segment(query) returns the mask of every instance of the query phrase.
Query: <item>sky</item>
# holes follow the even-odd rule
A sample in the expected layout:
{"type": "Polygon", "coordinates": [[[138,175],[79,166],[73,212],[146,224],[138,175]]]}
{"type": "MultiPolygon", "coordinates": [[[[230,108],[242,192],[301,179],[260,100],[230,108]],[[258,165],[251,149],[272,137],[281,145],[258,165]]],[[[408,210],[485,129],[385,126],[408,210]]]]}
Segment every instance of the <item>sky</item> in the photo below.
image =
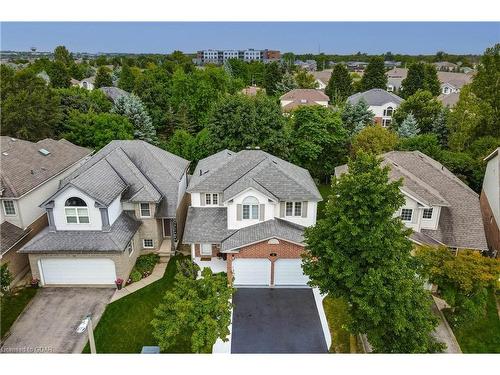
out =
{"type": "Polygon", "coordinates": [[[191,53],[203,49],[244,49],[248,48],[263,49],[277,49],[283,52],[305,53],[350,54],[360,51],[370,54],[379,54],[387,52],[409,54],[433,54],[439,51],[458,54],[481,54],[488,47],[500,42],[500,22],[325,22],[23,22],[1,22],[1,50],[27,51],[33,45],[40,51],[52,51],[57,45],[65,45],[71,52],[146,53],[169,53],[175,50],[191,53]]]}

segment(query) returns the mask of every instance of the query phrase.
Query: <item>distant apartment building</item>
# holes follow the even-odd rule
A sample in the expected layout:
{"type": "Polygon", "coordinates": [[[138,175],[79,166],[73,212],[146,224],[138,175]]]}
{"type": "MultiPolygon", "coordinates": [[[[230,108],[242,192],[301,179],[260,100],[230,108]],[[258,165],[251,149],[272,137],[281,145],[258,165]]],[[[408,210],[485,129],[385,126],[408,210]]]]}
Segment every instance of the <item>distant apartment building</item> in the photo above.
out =
{"type": "Polygon", "coordinates": [[[247,62],[256,61],[260,61],[265,63],[274,61],[278,61],[281,59],[281,55],[280,51],[267,49],[263,50],[248,49],[244,50],[223,50],[206,49],[197,52],[197,56],[194,62],[198,65],[212,64],[221,65],[229,59],[239,59],[247,62]]]}

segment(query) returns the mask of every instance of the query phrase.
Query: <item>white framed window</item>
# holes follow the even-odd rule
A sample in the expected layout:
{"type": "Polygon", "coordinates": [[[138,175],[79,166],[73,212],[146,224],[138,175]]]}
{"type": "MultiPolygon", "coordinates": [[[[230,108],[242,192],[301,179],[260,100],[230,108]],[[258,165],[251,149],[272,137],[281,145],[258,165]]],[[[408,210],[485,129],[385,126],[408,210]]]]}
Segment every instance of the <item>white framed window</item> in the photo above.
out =
{"type": "Polygon", "coordinates": [[[302,202],[286,202],[285,211],[285,216],[301,216],[302,214],[302,202]]]}
{"type": "Polygon", "coordinates": [[[65,215],[67,224],[89,224],[90,222],[89,218],[89,214],[87,205],[84,200],[78,197],[71,197],[66,200],[65,205],[65,215]]]}
{"type": "Polygon", "coordinates": [[[244,198],[243,203],[242,218],[245,219],[258,219],[259,217],[259,204],[258,199],[252,196],[251,196],[244,198]]]}
{"type": "Polygon", "coordinates": [[[388,118],[384,118],[382,121],[382,125],[383,127],[387,127],[391,124],[392,120],[388,118]]]}
{"type": "Polygon", "coordinates": [[[401,211],[401,220],[411,222],[412,220],[412,215],[413,211],[412,209],[404,208],[401,211]]]}
{"type": "Polygon", "coordinates": [[[143,239],[143,248],[153,248],[154,246],[154,244],[153,239],[143,239]]]}
{"type": "Polygon", "coordinates": [[[390,106],[385,109],[384,108],[383,115],[383,116],[390,117],[392,117],[394,109],[394,108],[390,106]]]}
{"type": "Polygon", "coordinates": [[[129,255],[130,256],[131,256],[134,250],[133,243],[132,239],[128,244],[126,249],[129,255]]]}
{"type": "Polygon", "coordinates": [[[212,205],[218,205],[218,194],[216,193],[206,193],[205,196],[205,205],[209,206],[212,205]]]}
{"type": "Polygon", "coordinates": [[[433,212],[433,208],[425,208],[423,211],[423,219],[432,219],[433,212]]]}
{"type": "Polygon", "coordinates": [[[140,203],[140,216],[143,217],[151,217],[151,214],[150,207],[149,203],[140,203]]]}
{"type": "Polygon", "coordinates": [[[202,243],[201,246],[201,255],[207,256],[211,256],[212,254],[212,244],[208,243],[202,243]]]}
{"type": "Polygon", "coordinates": [[[3,203],[4,214],[7,216],[14,216],[16,215],[16,211],[14,203],[12,200],[4,200],[3,203]]]}

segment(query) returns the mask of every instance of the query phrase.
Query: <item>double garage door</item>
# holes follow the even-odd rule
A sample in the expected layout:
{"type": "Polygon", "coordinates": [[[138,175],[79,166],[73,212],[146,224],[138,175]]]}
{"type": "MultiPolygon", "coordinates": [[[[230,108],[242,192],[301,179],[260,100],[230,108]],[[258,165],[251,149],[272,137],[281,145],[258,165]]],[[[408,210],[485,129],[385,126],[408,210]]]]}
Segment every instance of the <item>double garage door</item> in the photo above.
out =
{"type": "MultiPolygon", "coordinates": [[[[234,282],[235,286],[271,286],[271,276],[272,268],[270,259],[244,259],[240,258],[232,261],[233,267],[234,282]]],[[[309,280],[307,276],[303,273],[301,265],[301,259],[277,259],[274,264],[274,286],[306,286],[309,280]]]]}
{"type": "Polygon", "coordinates": [[[39,260],[39,267],[42,283],[45,285],[113,285],[116,279],[115,264],[113,260],[105,258],[46,258],[39,260]]]}

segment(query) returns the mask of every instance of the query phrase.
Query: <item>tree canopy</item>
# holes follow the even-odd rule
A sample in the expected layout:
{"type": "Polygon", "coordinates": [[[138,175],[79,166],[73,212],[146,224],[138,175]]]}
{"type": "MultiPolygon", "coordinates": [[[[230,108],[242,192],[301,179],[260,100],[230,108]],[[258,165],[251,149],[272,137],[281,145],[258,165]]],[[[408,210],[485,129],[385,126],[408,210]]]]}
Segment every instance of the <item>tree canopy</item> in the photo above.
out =
{"type": "Polygon", "coordinates": [[[411,112],[417,122],[421,133],[425,133],[432,132],[434,123],[435,123],[442,110],[442,104],[435,98],[434,98],[431,92],[419,90],[416,93],[410,96],[403,102],[402,102],[393,115],[394,126],[398,128],[411,112]]]}
{"type": "Polygon", "coordinates": [[[331,76],[325,89],[325,93],[329,96],[331,102],[335,104],[339,104],[344,103],[347,98],[352,94],[353,90],[352,78],[349,72],[344,64],[336,64],[333,68],[331,76]]]}
{"type": "Polygon", "coordinates": [[[386,89],[387,83],[387,77],[385,71],[384,61],[382,57],[375,57],[370,60],[361,79],[360,83],[362,91],[366,91],[375,88],[386,89]]]}
{"type": "Polygon", "coordinates": [[[112,77],[108,68],[104,66],[100,66],[97,70],[94,84],[95,88],[106,87],[114,86],[113,85],[112,77]]]}
{"type": "Polygon", "coordinates": [[[398,137],[396,133],[379,125],[373,125],[365,127],[354,136],[352,142],[352,151],[353,155],[357,154],[360,151],[377,155],[393,150],[394,150],[398,142],[398,137]]]}
{"type": "Polygon", "coordinates": [[[407,98],[415,94],[419,90],[425,90],[430,92],[434,96],[438,96],[440,93],[440,83],[437,76],[437,72],[434,66],[432,65],[421,62],[417,62],[410,65],[407,76],[402,82],[402,88],[401,93],[403,97],[407,98]]]}

